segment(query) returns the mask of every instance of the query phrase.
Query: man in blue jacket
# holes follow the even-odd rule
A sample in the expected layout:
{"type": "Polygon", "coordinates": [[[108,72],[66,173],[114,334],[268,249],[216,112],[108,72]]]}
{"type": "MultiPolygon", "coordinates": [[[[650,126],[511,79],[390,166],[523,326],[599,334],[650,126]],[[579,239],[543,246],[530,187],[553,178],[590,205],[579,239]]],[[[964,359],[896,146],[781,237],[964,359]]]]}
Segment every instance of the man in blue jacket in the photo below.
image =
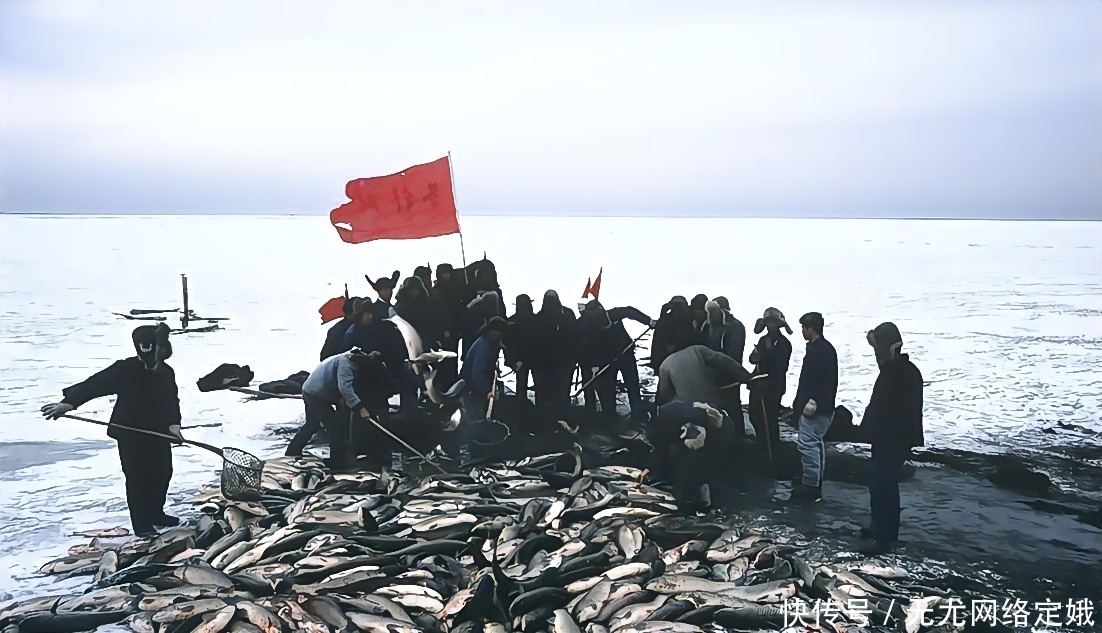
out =
{"type": "Polygon", "coordinates": [[[897,327],[892,322],[885,322],[867,334],[867,340],[874,350],[876,361],[880,369],[860,429],[860,434],[871,442],[872,454],[870,465],[868,485],[870,497],[871,527],[861,531],[869,539],[860,550],[869,555],[878,555],[889,551],[898,539],[900,512],[899,480],[903,465],[912,448],[924,445],[922,418],[923,396],[923,380],[921,372],[901,350],[902,339],[897,327]]]}
{"type": "Polygon", "coordinates": [[[802,480],[794,484],[791,496],[793,500],[820,501],[823,475],[825,468],[825,445],[823,440],[832,422],[838,383],[838,365],[836,349],[822,336],[825,324],[822,314],[810,311],[799,319],[803,336],[807,343],[797,391],[793,404],[793,411],[800,416],[797,443],[802,463],[802,480]]]}
{"type": "Polygon", "coordinates": [[[358,348],[336,355],[321,362],[304,383],[302,393],[305,410],[305,423],[292,440],[286,452],[288,456],[301,456],[303,449],[317,430],[324,426],[329,436],[330,446],[330,467],[335,469],[346,468],[352,464],[353,458],[350,443],[350,413],[365,420],[371,415],[365,402],[358,393],[355,386],[363,369],[379,359],[378,351],[368,354],[358,348]]]}
{"type": "Polygon", "coordinates": [[[487,418],[489,402],[496,385],[497,364],[501,348],[501,342],[508,329],[508,323],[498,315],[489,319],[481,334],[472,345],[463,361],[459,379],[465,382],[465,388],[460,398],[461,421],[458,430],[458,437],[461,447],[468,447],[464,452],[469,452],[469,442],[475,437],[480,423],[487,418]]]}
{"type": "Polygon", "coordinates": [[[370,402],[369,407],[373,413],[383,416],[387,413],[386,402],[393,393],[398,392],[401,396],[400,407],[406,411],[416,408],[418,379],[407,362],[409,357],[404,338],[394,323],[389,320],[378,320],[376,310],[369,300],[356,300],[353,309],[353,323],[345,333],[339,352],[345,352],[357,347],[367,353],[377,351],[381,356],[382,366],[387,370],[389,378],[385,380],[374,379],[368,384],[364,383],[364,394],[370,402]]]}

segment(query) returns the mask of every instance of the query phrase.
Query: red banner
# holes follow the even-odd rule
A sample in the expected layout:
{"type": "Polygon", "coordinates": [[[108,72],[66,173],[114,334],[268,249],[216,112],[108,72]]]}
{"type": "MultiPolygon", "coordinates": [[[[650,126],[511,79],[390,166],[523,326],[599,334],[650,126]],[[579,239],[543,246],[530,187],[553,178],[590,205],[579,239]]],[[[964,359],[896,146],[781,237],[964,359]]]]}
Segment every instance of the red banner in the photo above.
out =
{"type": "Polygon", "coordinates": [[[343,241],[349,243],[361,243],[382,239],[415,239],[445,235],[460,232],[451,184],[450,158],[445,157],[430,163],[414,166],[393,175],[352,180],[346,186],[346,194],[351,201],[330,212],[330,219],[343,241]]]}
{"type": "Polygon", "coordinates": [[[603,266],[599,271],[599,273],[595,280],[591,283],[588,279],[587,282],[586,287],[581,298],[587,298],[591,296],[594,300],[599,300],[599,295],[601,287],[603,271],[603,266]]]}

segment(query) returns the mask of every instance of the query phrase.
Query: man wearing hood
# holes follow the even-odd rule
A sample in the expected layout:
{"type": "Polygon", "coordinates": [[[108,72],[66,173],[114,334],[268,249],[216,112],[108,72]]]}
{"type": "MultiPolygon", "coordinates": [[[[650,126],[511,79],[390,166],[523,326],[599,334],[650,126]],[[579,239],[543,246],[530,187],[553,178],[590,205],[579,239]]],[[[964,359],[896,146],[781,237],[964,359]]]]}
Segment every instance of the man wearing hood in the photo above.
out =
{"type": "MultiPolygon", "coordinates": [[[[430,293],[433,312],[436,317],[441,339],[441,350],[458,352],[466,311],[466,303],[463,298],[463,288],[451,264],[443,263],[436,267],[436,282],[430,293]]],[[[458,358],[446,360],[437,366],[437,379],[442,386],[452,384],[458,375],[458,358]]]]}
{"type": "Polygon", "coordinates": [[[343,317],[329,328],[320,355],[320,360],[323,361],[339,353],[343,340],[343,338],[349,328],[353,323],[353,310],[355,302],[358,298],[346,298],[342,307],[343,317]]]}
{"type": "Polygon", "coordinates": [[[525,399],[528,399],[530,368],[534,350],[537,344],[536,335],[536,319],[532,299],[526,294],[517,295],[515,313],[508,319],[508,331],[504,340],[505,364],[515,372],[516,380],[516,394],[525,399]]]}
{"type": "Polygon", "coordinates": [[[658,373],[662,363],[668,355],[667,348],[668,339],[675,339],[682,342],[682,346],[703,343],[703,339],[693,325],[693,319],[688,302],[683,296],[675,296],[663,306],[652,339],[651,344],[649,365],[653,372],[658,373]]]}
{"type": "Polygon", "coordinates": [[[724,390],[737,387],[748,380],[750,373],[732,358],[702,345],[691,344],[691,339],[681,338],[672,333],[665,333],[666,357],[659,370],[659,381],[655,404],[660,406],[669,402],[703,402],[717,408],[722,406],[724,390]]]}
{"type": "Polygon", "coordinates": [[[439,347],[442,334],[438,325],[437,317],[427,290],[421,278],[414,276],[404,280],[397,294],[394,310],[397,316],[409,323],[420,336],[423,350],[439,347]]]}
{"type": "Polygon", "coordinates": [[[135,535],[141,537],[156,536],[155,526],[168,527],[178,525],[180,520],[165,513],[164,507],[172,474],[171,440],[118,428],[123,426],[181,438],[181,411],[174,371],[165,361],[172,356],[169,327],[163,323],[139,326],[131,333],[136,355],[116,362],[82,382],[64,389],[62,401],[42,407],[41,412],[47,419],[56,420],[92,400],[109,395],[116,396],[107,435],[116,440],[125,481],[127,505],[135,535]]]}
{"type": "Polygon", "coordinates": [[[421,280],[424,288],[427,289],[432,287],[432,271],[430,267],[426,265],[427,266],[417,266],[414,270],[413,276],[421,280]]]}
{"type": "Polygon", "coordinates": [[[923,397],[923,378],[921,372],[901,350],[903,342],[898,328],[892,322],[884,322],[868,333],[866,338],[874,350],[876,361],[880,370],[861,423],[860,434],[871,441],[871,456],[868,486],[870,495],[871,527],[861,532],[870,539],[861,550],[865,553],[877,555],[887,552],[897,542],[900,519],[899,479],[903,465],[913,448],[924,445],[922,417],[923,397]]]}
{"type": "Polygon", "coordinates": [[[802,463],[802,477],[800,482],[794,484],[791,496],[793,500],[805,499],[814,502],[820,501],[826,454],[824,440],[832,422],[838,384],[838,366],[837,353],[832,344],[823,337],[825,322],[821,313],[811,312],[799,318],[803,336],[807,343],[797,391],[793,404],[793,411],[800,415],[797,443],[802,463]]]}
{"type": "Polygon", "coordinates": [[[365,275],[368,282],[379,297],[375,302],[373,306],[376,323],[393,316],[393,298],[394,290],[400,277],[400,272],[395,270],[389,278],[383,278],[373,281],[365,275]]]}
{"type": "Polygon", "coordinates": [[[580,340],[579,348],[582,383],[589,385],[585,394],[586,411],[592,414],[596,412],[596,400],[600,401],[602,414],[607,417],[616,415],[616,392],[617,376],[622,375],[633,416],[642,416],[642,403],[640,395],[640,385],[634,341],[622,323],[627,318],[650,328],[657,324],[650,317],[633,307],[620,307],[606,310],[599,301],[594,299],[586,303],[579,320],[580,340]]]}
{"type": "Polygon", "coordinates": [[[706,294],[695,295],[690,303],[690,309],[693,321],[693,327],[699,333],[703,333],[703,331],[708,319],[707,306],[709,300],[706,294]]]}
{"type": "Polygon", "coordinates": [[[733,421],[721,411],[705,402],[670,402],[659,407],[650,432],[653,448],[650,465],[644,473],[644,479],[650,473],[654,480],[672,481],[674,495],[678,502],[696,510],[704,510],[711,506],[710,486],[707,482],[709,473],[723,466],[725,460],[730,459],[730,451],[735,435],[733,421]]]}
{"type": "MultiPolygon", "coordinates": [[[[729,356],[741,365],[743,361],[746,333],[744,325],[730,313],[726,298],[718,297],[705,303],[707,318],[702,328],[701,333],[706,345],[711,349],[729,356]]],[[[735,422],[735,433],[739,436],[745,436],[745,426],[742,410],[741,385],[724,390],[725,399],[723,403],[725,409],[735,422]]]]}
{"type": "Polygon", "coordinates": [[[786,391],[787,373],[792,352],[792,344],[782,331],[792,334],[792,330],[779,309],[771,307],[764,311],[763,316],[755,322],[754,333],[759,334],[766,331],[760,338],[751,353],[749,360],[755,367],[749,386],[749,416],[756,435],[757,441],[771,469],[774,463],[775,452],[779,446],[779,417],[782,397],[786,391]]]}
{"type": "Polygon", "coordinates": [[[377,351],[369,354],[358,348],[337,354],[322,361],[303,384],[302,395],[305,411],[305,422],[288,445],[285,456],[301,456],[306,446],[320,428],[324,427],[329,437],[330,447],[329,466],[337,469],[349,467],[353,461],[350,443],[350,414],[365,420],[371,415],[366,401],[361,398],[356,388],[365,369],[378,361],[381,355],[377,351]]]}
{"type": "Polygon", "coordinates": [[[549,409],[554,416],[562,420],[569,408],[571,384],[577,359],[577,323],[573,311],[563,306],[555,290],[548,290],[544,296],[540,311],[536,315],[534,329],[536,333],[531,368],[535,386],[537,406],[549,409]]]}

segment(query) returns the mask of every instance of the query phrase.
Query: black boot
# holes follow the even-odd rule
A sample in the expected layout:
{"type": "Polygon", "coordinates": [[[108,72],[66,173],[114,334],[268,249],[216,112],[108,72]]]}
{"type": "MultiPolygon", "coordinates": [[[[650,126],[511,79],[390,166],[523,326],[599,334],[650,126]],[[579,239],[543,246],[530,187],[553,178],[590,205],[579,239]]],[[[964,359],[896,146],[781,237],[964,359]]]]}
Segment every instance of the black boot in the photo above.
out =
{"type": "Polygon", "coordinates": [[[180,520],[176,517],[167,514],[162,511],[161,513],[152,517],[151,523],[153,526],[166,527],[174,527],[180,525],[180,520]]]}
{"type": "Polygon", "coordinates": [[[135,536],[143,538],[154,538],[159,534],[152,524],[134,524],[133,527],[135,536]]]}

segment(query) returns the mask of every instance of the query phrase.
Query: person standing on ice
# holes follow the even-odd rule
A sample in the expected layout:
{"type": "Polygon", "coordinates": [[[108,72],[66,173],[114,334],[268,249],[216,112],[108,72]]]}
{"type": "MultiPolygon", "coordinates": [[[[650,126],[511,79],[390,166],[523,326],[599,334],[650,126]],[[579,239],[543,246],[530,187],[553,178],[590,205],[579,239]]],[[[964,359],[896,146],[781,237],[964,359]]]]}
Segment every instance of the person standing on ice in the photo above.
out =
{"type": "Polygon", "coordinates": [[[571,383],[577,361],[577,322],[573,311],[563,305],[556,291],[548,290],[544,295],[541,307],[536,316],[534,328],[536,345],[533,354],[531,369],[535,385],[536,406],[547,410],[556,420],[564,420],[570,407],[571,383]]]}
{"type": "MultiPolygon", "coordinates": [[[[145,430],[182,439],[180,427],[182,417],[174,371],[165,361],[172,356],[168,325],[161,324],[140,326],[131,333],[136,356],[117,361],[84,381],[63,390],[63,400],[45,406],[40,410],[47,419],[56,420],[92,400],[111,395],[117,396],[110,419],[110,424],[145,430]]],[[[125,481],[127,504],[135,536],[150,537],[157,535],[156,527],[169,527],[179,525],[178,519],[165,513],[164,508],[172,474],[171,440],[108,426],[108,436],[116,440],[125,481]]]]}
{"type": "MultiPolygon", "coordinates": [[[[707,318],[701,331],[706,345],[712,350],[724,354],[742,365],[746,338],[746,330],[743,324],[729,312],[727,301],[724,297],[718,297],[705,303],[707,318]]],[[[724,390],[723,406],[734,421],[734,429],[737,436],[741,437],[745,436],[745,424],[742,411],[741,384],[724,390]]]]}
{"type": "Polygon", "coordinates": [[[912,448],[924,445],[922,417],[923,397],[923,378],[921,372],[911,361],[908,354],[902,352],[902,339],[898,327],[886,321],[867,333],[867,340],[874,350],[875,358],[880,370],[861,423],[859,435],[871,441],[871,456],[868,484],[870,498],[871,526],[862,530],[862,535],[869,539],[861,548],[862,553],[877,555],[885,553],[897,543],[900,518],[899,480],[903,465],[912,448]]]}
{"type": "Polygon", "coordinates": [[[585,406],[588,413],[596,414],[596,400],[600,401],[603,416],[607,419],[616,417],[616,394],[617,376],[622,375],[632,414],[636,419],[643,416],[639,376],[634,341],[623,325],[624,319],[630,319],[650,328],[656,325],[655,321],[634,307],[622,307],[606,310],[598,300],[592,300],[584,305],[579,321],[580,339],[579,349],[582,383],[589,384],[585,394],[585,406]]]}
{"type": "Polygon", "coordinates": [[[466,456],[470,454],[470,442],[476,438],[481,423],[487,418],[491,396],[496,388],[498,360],[502,347],[501,343],[508,330],[508,323],[498,315],[489,319],[481,334],[470,348],[460,370],[460,380],[464,382],[464,389],[460,397],[460,408],[461,418],[457,434],[461,455],[466,456]]]}
{"type": "Polygon", "coordinates": [[[536,344],[535,335],[535,314],[532,300],[526,293],[516,296],[515,312],[508,320],[509,329],[504,341],[505,364],[515,372],[516,380],[516,394],[526,400],[528,399],[530,368],[533,350],[536,344]]]}
{"type": "Polygon", "coordinates": [[[785,393],[787,376],[792,350],[791,343],[782,331],[782,327],[789,335],[793,333],[780,309],[770,307],[765,310],[762,317],[755,322],[754,333],[759,334],[765,331],[751,352],[749,360],[755,367],[749,386],[749,416],[760,448],[771,470],[774,466],[774,462],[780,442],[779,431],[779,417],[782,397],[785,393]]]}
{"type": "Polygon", "coordinates": [[[797,448],[801,454],[802,468],[802,480],[793,485],[791,496],[792,500],[820,501],[826,454],[824,440],[832,422],[838,383],[838,366],[837,353],[833,345],[823,337],[825,323],[822,314],[811,311],[800,318],[803,336],[807,343],[797,391],[793,404],[793,411],[800,416],[797,440],[797,448]]]}

